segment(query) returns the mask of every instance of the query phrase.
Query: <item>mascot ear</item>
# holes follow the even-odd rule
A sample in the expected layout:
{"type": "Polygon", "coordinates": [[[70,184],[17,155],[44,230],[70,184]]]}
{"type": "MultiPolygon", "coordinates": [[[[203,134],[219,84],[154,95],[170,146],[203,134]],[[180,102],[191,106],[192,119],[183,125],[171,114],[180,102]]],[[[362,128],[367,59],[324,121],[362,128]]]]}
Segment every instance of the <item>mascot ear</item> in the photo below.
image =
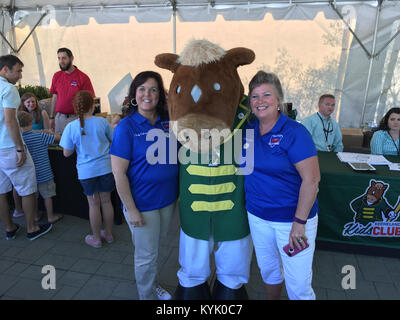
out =
{"type": "Polygon", "coordinates": [[[158,67],[169,70],[173,73],[175,73],[179,65],[180,64],[176,61],[179,57],[178,55],[170,53],[163,53],[165,54],[160,54],[155,57],[155,63],[158,67]]]}
{"type": "Polygon", "coordinates": [[[239,47],[228,50],[223,59],[226,59],[236,67],[249,64],[253,62],[255,58],[255,53],[251,50],[246,48],[240,47],[239,47]]]}

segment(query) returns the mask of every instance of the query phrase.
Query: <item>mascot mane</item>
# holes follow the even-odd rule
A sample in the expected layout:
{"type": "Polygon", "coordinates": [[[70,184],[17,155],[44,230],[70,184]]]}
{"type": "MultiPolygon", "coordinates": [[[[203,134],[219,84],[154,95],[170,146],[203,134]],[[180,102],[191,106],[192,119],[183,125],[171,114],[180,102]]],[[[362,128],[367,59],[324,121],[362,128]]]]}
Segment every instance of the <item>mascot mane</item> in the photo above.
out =
{"type": "Polygon", "coordinates": [[[217,45],[210,42],[206,40],[191,40],[182,52],[177,61],[183,65],[192,66],[196,67],[202,64],[206,64],[218,61],[226,54],[225,50],[217,45]]]}

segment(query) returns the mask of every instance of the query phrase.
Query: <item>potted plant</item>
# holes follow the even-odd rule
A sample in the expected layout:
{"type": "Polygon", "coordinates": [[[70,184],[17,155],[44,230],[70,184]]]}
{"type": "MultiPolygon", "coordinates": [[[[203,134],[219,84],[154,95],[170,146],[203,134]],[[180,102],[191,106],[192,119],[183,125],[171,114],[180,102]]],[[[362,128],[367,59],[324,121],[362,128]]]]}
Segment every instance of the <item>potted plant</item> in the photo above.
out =
{"type": "Polygon", "coordinates": [[[38,100],[42,100],[44,99],[51,98],[52,96],[48,88],[41,86],[35,86],[27,85],[23,87],[22,86],[18,86],[18,90],[20,95],[21,96],[27,92],[32,93],[36,96],[38,100]]]}

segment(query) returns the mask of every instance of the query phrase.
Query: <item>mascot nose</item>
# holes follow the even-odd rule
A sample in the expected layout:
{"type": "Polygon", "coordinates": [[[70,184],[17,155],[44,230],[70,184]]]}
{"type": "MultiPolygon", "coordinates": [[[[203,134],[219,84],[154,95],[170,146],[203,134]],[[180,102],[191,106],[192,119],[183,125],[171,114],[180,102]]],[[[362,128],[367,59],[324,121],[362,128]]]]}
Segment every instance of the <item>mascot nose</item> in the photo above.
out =
{"type": "Polygon", "coordinates": [[[191,93],[191,95],[195,103],[197,103],[200,98],[202,94],[202,92],[200,88],[196,85],[192,88],[191,93]]]}

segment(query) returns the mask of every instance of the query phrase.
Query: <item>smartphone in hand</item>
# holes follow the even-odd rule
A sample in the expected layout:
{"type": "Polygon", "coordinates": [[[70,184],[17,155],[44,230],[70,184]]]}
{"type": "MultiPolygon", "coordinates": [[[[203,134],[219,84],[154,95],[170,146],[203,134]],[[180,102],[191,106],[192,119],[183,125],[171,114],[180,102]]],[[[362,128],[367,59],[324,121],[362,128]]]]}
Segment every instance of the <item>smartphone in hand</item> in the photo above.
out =
{"type": "Polygon", "coordinates": [[[283,249],[288,256],[291,257],[292,257],[302,251],[309,247],[309,245],[307,241],[304,241],[305,247],[303,247],[300,249],[296,248],[298,247],[294,245],[294,248],[292,249],[290,248],[290,244],[285,245],[283,248],[283,249]]]}

